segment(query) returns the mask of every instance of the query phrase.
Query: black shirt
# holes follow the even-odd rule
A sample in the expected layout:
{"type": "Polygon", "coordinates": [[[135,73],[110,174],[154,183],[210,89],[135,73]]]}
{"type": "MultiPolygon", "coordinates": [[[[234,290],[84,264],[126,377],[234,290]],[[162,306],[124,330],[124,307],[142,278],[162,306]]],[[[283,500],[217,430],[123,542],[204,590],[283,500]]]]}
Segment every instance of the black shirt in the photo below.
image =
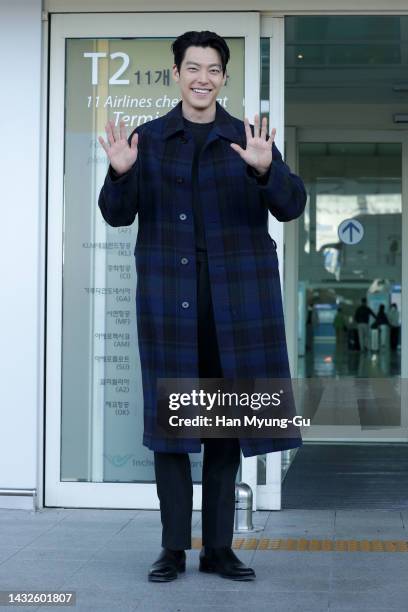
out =
{"type": "Polygon", "coordinates": [[[206,241],[202,213],[202,204],[200,196],[198,180],[198,166],[200,153],[207,139],[208,134],[213,126],[215,122],[205,123],[196,123],[183,118],[185,126],[188,132],[192,134],[195,145],[192,169],[192,202],[194,223],[196,243],[196,251],[205,252],[207,251],[206,241]]]}
{"type": "Polygon", "coordinates": [[[361,304],[357,309],[355,313],[355,322],[358,323],[368,323],[370,315],[376,319],[376,315],[374,313],[369,307],[364,304],[361,304]]]}

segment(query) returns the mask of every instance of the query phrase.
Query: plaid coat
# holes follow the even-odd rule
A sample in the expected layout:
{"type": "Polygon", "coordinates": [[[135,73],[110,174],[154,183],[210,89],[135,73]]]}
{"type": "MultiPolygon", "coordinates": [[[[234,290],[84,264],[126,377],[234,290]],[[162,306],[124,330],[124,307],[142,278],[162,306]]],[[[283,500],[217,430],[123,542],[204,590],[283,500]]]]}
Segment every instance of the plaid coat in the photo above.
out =
{"type": "MultiPolygon", "coordinates": [[[[110,165],[97,202],[105,221],[113,227],[131,225],[138,213],[138,231],[134,255],[137,274],[136,303],[138,335],[144,398],[144,429],[143,444],[153,450],[164,452],[201,452],[200,438],[171,440],[157,437],[153,434],[156,414],[156,378],[198,378],[196,269],[192,198],[192,166],[194,143],[191,135],[184,128],[180,103],[167,114],[137,127],[139,138],[137,161],[127,173],[117,179],[110,165]]],[[[200,156],[199,183],[208,254],[208,261],[215,321],[224,378],[290,378],[285,334],[276,244],[268,232],[268,208],[279,221],[288,221],[301,216],[307,201],[303,181],[289,170],[274,143],[272,165],[265,178],[257,179],[250,168],[230,146],[232,142],[246,146],[244,123],[233,117],[217,103],[215,122],[200,156]]],[[[245,457],[302,446],[300,438],[239,439],[245,457]]]]}

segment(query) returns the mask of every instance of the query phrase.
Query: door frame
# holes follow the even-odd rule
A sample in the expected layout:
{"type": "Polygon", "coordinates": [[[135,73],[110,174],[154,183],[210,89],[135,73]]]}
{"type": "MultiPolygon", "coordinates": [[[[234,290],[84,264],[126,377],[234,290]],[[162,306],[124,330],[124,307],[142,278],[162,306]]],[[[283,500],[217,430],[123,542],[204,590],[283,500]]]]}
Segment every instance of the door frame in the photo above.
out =
{"type": "MultiPolygon", "coordinates": [[[[45,352],[46,389],[45,472],[45,506],[124,508],[132,507],[158,509],[159,503],[154,483],[60,482],[61,436],[62,285],[64,162],[65,44],[66,38],[109,38],[134,37],[136,31],[139,37],[177,37],[181,32],[194,28],[198,21],[203,29],[212,29],[216,20],[218,30],[224,37],[245,37],[245,114],[251,118],[260,110],[260,40],[261,17],[259,12],[191,13],[160,13],[160,20],[156,13],[53,14],[51,18],[50,55],[49,126],[48,165],[47,290],[46,315],[47,330],[45,352]]],[[[267,484],[257,487],[257,457],[242,458],[241,479],[252,487],[255,510],[257,507],[257,494],[259,489],[263,507],[280,508],[280,452],[267,455],[267,484]]],[[[284,127],[283,115],[284,51],[284,18],[266,18],[272,30],[273,50],[271,44],[271,67],[278,76],[281,87],[272,86],[271,113],[280,106],[280,113],[275,113],[274,124],[282,144],[284,127]]],[[[194,486],[194,509],[201,508],[201,483],[194,486]]],[[[272,219],[276,226],[272,235],[283,235],[283,229],[272,219]]]]}
{"type": "MultiPolygon", "coordinates": [[[[285,126],[284,112],[285,92],[285,16],[278,16],[262,15],[261,20],[261,38],[269,38],[269,114],[268,119],[269,130],[275,126],[277,130],[274,142],[284,158],[285,126]]],[[[258,461],[265,461],[265,484],[257,484],[257,494],[256,502],[253,509],[264,510],[280,510],[282,501],[281,494],[281,484],[286,471],[287,457],[296,454],[297,448],[289,451],[280,451],[266,454],[263,458],[256,458],[251,468],[254,472],[253,478],[257,477],[258,461]]],[[[284,256],[284,242],[285,238],[284,231],[284,223],[280,222],[269,212],[268,217],[268,229],[272,238],[276,241],[283,304],[285,302],[284,287],[284,278],[286,263],[284,256]]]]}

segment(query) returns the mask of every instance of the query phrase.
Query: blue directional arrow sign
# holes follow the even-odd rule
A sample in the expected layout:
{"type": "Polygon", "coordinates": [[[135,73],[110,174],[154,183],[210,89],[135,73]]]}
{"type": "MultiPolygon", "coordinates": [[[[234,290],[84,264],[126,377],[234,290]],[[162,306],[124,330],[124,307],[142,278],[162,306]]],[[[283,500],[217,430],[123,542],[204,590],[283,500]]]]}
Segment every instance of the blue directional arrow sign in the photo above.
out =
{"type": "Polygon", "coordinates": [[[340,240],[344,243],[349,245],[353,245],[359,243],[362,239],[364,235],[364,228],[360,221],[356,219],[347,219],[342,221],[338,227],[338,235],[340,240]]]}

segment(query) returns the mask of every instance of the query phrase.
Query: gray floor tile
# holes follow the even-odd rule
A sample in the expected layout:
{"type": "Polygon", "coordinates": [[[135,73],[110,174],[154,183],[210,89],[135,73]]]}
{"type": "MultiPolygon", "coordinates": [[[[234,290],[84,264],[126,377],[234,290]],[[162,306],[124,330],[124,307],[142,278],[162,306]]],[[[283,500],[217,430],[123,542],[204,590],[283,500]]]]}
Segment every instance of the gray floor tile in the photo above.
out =
{"type": "Polygon", "coordinates": [[[332,568],[331,553],[320,553],[280,552],[275,554],[269,555],[269,550],[263,554],[259,553],[255,555],[252,565],[257,575],[258,581],[258,585],[263,584],[259,588],[290,592],[299,590],[308,592],[319,591],[328,591],[330,587],[332,568]]]}
{"type": "Polygon", "coordinates": [[[23,533],[31,537],[48,531],[54,529],[56,529],[59,523],[40,521],[31,521],[27,522],[23,521],[13,522],[5,522],[0,523],[0,537],[2,538],[8,535],[13,536],[17,536],[23,533]]]}
{"type": "MultiPolygon", "coordinates": [[[[271,591],[264,591],[258,581],[239,583],[219,578],[219,590],[205,589],[203,583],[181,593],[169,593],[163,594],[162,590],[157,589],[150,594],[148,598],[142,599],[142,604],[150,602],[153,606],[165,601],[174,608],[190,606],[190,610],[195,609],[197,604],[218,610],[224,606],[240,609],[246,608],[249,612],[256,611],[264,606],[268,606],[271,611],[271,591]],[[245,592],[249,599],[245,602],[245,592]]],[[[284,609],[283,605],[287,605],[286,610],[292,612],[292,610],[314,610],[316,605],[318,610],[322,609],[327,610],[329,598],[327,592],[312,593],[307,591],[298,592],[284,591],[275,591],[273,595],[273,609],[284,609]],[[278,602],[282,603],[282,608],[277,607],[278,602]]]]}
{"type": "Polygon", "coordinates": [[[36,545],[28,546],[20,549],[15,553],[14,558],[19,561],[22,560],[29,560],[33,562],[41,561],[45,561],[51,564],[55,561],[61,560],[74,561],[79,561],[84,562],[93,556],[96,552],[91,548],[75,548],[69,549],[65,547],[61,547],[53,549],[48,547],[44,548],[41,547],[41,542],[36,545]]]}
{"type": "Polygon", "coordinates": [[[234,611],[239,612],[246,612],[254,610],[261,612],[299,612],[311,611],[316,612],[327,612],[328,608],[327,597],[318,594],[314,595],[309,593],[301,594],[299,598],[293,597],[292,593],[275,593],[272,599],[270,594],[265,594],[265,599],[261,600],[257,597],[255,601],[252,593],[248,594],[251,599],[245,603],[245,594],[239,592],[240,604],[230,603],[231,590],[220,594],[220,601],[215,604],[202,604],[198,598],[195,604],[181,602],[175,598],[170,600],[163,597],[163,602],[152,602],[148,600],[144,600],[137,609],[137,612],[175,612],[191,612],[192,609],[199,612],[209,612],[210,610],[220,612],[234,611]]]}
{"type": "Polygon", "coordinates": [[[271,511],[266,523],[261,537],[276,538],[301,537],[312,538],[330,538],[334,536],[335,516],[335,512],[331,510],[318,510],[314,511],[300,510],[284,510],[282,511],[271,511]]]}
{"type": "MultiPolygon", "coordinates": [[[[276,612],[301,612],[376,610],[383,612],[402,610],[408,597],[404,587],[408,573],[408,553],[396,553],[265,551],[234,550],[240,559],[255,569],[258,579],[253,582],[236,582],[198,572],[199,550],[187,550],[187,572],[174,582],[160,585],[149,583],[146,572],[161,550],[161,528],[160,513],[156,511],[127,511],[80,509],[51,509],[40,514],[29,511],[0,511],[0,588],[67,589],[76,590],[80,601],[75,610],[142,610],[166,612],[184,611],[248,611],[248,600],[257,612],[271,611],[271,604],[276,612]]],[[[284,510],[273,512],[256,512],[253,516],[253,523],[265,526],[263,531],[247,535],[258,538],[313,537],[319,539],[408,539],[408,511],[346,510],[284,510]]],[[[201,512],[193,511],[193,534],[201,538],[201,512]]]]}
{"type": "Polygon", "coordinates": [[[156,534],[149,537],[145,535],[139,539],[133,538],[127,540],[123,539],[114,538],[103,544],[99,548],[100,551],[105,550],[110,550],[114,556],[116,552],[122,553],[120,552],[125,551],[130,553],[134,552],[140,555],[145,553],[158,554],[161,550],[161,537],[156,534]]]}
{"type": "Polygon", "coordinates": [[[336,515],[335,532],[336,538],[356,538],[360,539],[364,538],[373,539],[400,539],[406,536],[406,532],[400,511],[368,510],[337,510],[336,515]]]}
{"type": "Polygon", "coordinates": [[[140,510],[125,510],[119,509],[115,510],[105,509],[71,509],[67,515],[67,520],[72,521],[78,520],[90,522],[97,521],[103,521],[110,522],[121,521],[125,522],[126,520],[135,518],[138,515],[144,511],[140,510]]]}
{"type": "Polygon", "coordinates": [[[0,508],[0,522],[3,520],[10,520],[14,521],[35,519],[36,520],[58,520],[58,517],[66,516],[72,511],[61,508],[49,508],[37,510],[4,509],[0,508]]]}
{"type": "Polygon", "coordinates": [[[134,588],[137,584],[146,582],[147,578],[147,567],[145,563],[138,564],[136,560],[133,564],[123,565],[118,565],[106,563],[100,563],[96,564],[91,562],[69,577],[64,584],[64,588],[75,590],[79,590],[83,588],[102,589],[109,585],[115,584],[117,587],[125,590],[134,588]]]}
{"type": "Polygon", "coordinates": [[[8,548],[15,547],[22,547],[36,540],[40,537],[44,537],[44,532],[32,531],[30,527],[29,529],[24,529],[17,533],[15,532],[6,532],[0,533],[0,540],[2,547],[8,548]]]}
{"type": "MultiPolygon", "coordinates": [[[[30,605],[28,604],[23,607],[25,608],[21,608],[19,609],[27,610],[33,612],[34,612],[38,609],[38,605],[30,605]]],[[[13,610],[13,607],[0,605],[0,612],[10,612],[13,610]]],[[[17,608],[15,607],[14,607],[15,610],[17,608]]]]}
{"type": "Polygon", "coordinates": [[[13,590],[17,591],[26,590],[33,590],[37,591],[41,590],[46,591],[59,589],[60,585],[66,577],[66,572],[55,572],[51,574],[50,572],[35,572],[28,574],[16,573],[11,576],[7,574],[8,575],[3,576],[0,571],[0,590],[13,590]]]}
{"type": "MultiPolygon", "coordinates": [[[[141,603],[141,598],[137,598],[134,593],[117,589],[101,589],[83,588],[76,591],[76,603],[72,610],[76,612],[77,609],[87,608],[95,611],[104,610],[115,610],[122,611],[133,610],[141,603]]],[[[42,610],[50,609],[44,606],[39,608],[42,610]]],[[[68,606],[67,610],[71,609],[68,606]]]]}
{"type": "Polygon", "coordinates": [[[6,561],[8,559],[17,553],[21,550],[21,546],[4,546],[2,542],[1,541],[0,554],[0,565],[6,561]]]}
{"type": "MultiPolygon", "coordinates": [[[[86,603],[78,604],[71,608],[73,612],[97,612],[101,611],[112,612],[112,610],[117,610],[117,612],[134,612],[139,604],[139,602],[132,603],[128,603],[122,602],[119,606],[115,606],[114,602],[107,603],[109,604],[98,603],[97,608],[93,603],[88,604],[86,603]]],[[[37,609],[42,612],[60,612],[65,609],[60,606],[51,607],[43,606],[37,609]]],[[[68,606],[66,610],[70,609],[68,606]]]]}
{"type": "MultiPolygon", "coordinates": [[[[408,572],[408,555],[404,553],[353,553],[343,556],[339,553],[333,553],[333,574],[331,586],[333,590],[340,592],[345,590],[360,593],[368,591],[381,592],[385,594],[399,593],[405,585],[408,572]]],[[[408,598],[408,586],[404,590],[408,598]]]]}
{"type": "Polygon", "coordinates": [[[344,612],[351,610],[358,609],[366,611],[367,610],[379,609],[386,610],[390,609],[402,611],[407,608],[408,594],[407,590],[400,588],[391,593],[387,590],[379,590],[365,592],[360,590],[354,591],[346,587],[340,590],[330,592],[330,610],[344,610],[344,612]]]}
{"type": "Polygon", "coordinates": [[[109,533],[103,532],[95,534],[81,534],[76,532],[71,534],[69,534],[62,532],[56,532],[50,533],[48,532],[40,537],[32,539],[25,544],[29,544],[32,548],[57,550],[64,549],[70,550],[78,548],[82,549],[87,548],[97,549],[107,543],[112,536],[109,533]]]}
{"type": "Polygon", "coordinates": [[[57,532],[69,534],[76,532],[83,534],[90,533],[90,534],[97,533],[114,533],[126,527],[130,519],[123,520],[109,521],[106,519],[102,521],[95,520],[93,521],[86,521],[75,519],[77,520],[65,520],[58,523],[49,528],[52,532],[57,532]]]}

